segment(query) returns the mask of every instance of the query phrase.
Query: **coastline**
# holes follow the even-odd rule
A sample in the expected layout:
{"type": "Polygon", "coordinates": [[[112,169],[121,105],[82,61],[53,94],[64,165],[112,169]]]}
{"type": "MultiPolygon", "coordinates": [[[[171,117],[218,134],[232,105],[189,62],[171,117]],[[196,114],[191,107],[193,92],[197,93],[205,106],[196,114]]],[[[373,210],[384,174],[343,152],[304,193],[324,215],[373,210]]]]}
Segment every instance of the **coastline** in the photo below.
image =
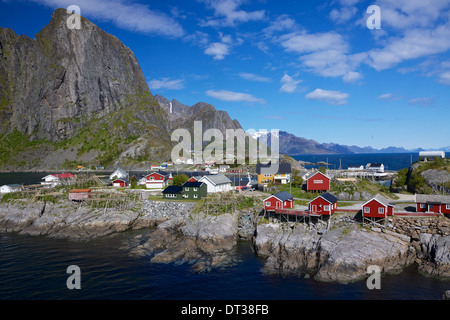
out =
{"type": "Polygon", "coordinates": [[[114,208],[98,209],[87,208],[67,201],[55,203],[17,201],[0,204],[0,232],[12,232],[22,235],[41,235],[53,238],[67,238],[84,241],[132,230],[144,231],[127,245],[126,251],[131,255],[147,256],[152,263],[188,263],[194,272],[205,272],[229,263],[233,259],[228,253],[240,239],[250,240],[255,254],[266,259],[263,272],[270,274],[307,275],[319,281],[329,281],[346,283],[366,279],[368,265],[379,265],[383,273],[397,272],[415,263],[421,272],[443,279],[450,278],[450,220],[446,218],[428,218],[420,228],[401,219],[393,221],[391,229],[364,228],[347,216],[339,214],[328,231],[322,224],[312,225],[298,223],[260,223],[257,212],[238,212],[210,215],[193,210],[196,203],[144,200],[134,204],[132,209],[120,211],[114,208]]]}

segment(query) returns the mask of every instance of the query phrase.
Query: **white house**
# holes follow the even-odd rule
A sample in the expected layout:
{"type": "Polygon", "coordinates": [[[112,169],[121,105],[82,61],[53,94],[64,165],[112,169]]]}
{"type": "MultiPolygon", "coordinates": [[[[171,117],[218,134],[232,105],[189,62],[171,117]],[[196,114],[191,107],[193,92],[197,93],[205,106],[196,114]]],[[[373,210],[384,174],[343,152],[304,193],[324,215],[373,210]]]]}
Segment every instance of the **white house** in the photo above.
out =
{"type": "Polygon", "coordinates": [[[117,168],[109,177],[110,180],[116,179],[120,179],[124,178],[127,179],[129,178],[129,174],[127,172],[120,168],[117,168]]]}
{"type": "Polygon", "coordinates": [[[151,189],[163,189],[168,186],[169,178],[169,174],[164,172],[158,171],[159,172],[154,172],[144,177],[145,181],[146,188],[151,189]]]}
{"type": "Polygon", "coordinates": [[[63,182],[69,183],[71,179],[75,179],[75,175],[74,175],[70,173],[64,173],[62,174],[51,174],[46,176],[41,179],[45,180],[41,182],[42,185],[48,187],[54,187],[62,183],[63,182]]]}
{"type": "Polygon", "coordinates": [[[220,165],[219,168],[219,172],[225,173],[223,172],[226,172],[229,168],[230,170],[230,165],[220,165]]]}
{"type": "Polygon", "coordinates": [[[0,187],[0,193],[8,193],[13,192],[20,191],[21,187],[19,184],[7,184],[9,185],[4,185],[0,187]]]}
{"type": "Polygon", "coordinates": [[[217,174],[215,175],[207,175],[202,177],[199,181],[200,182],[204,182],[207,186],[207,193],[227,192],[231,190],[232,190],[232,184],[231,180],[226,177],[225,175],[221,174],[217,174]]]}
{"type": "Polygon", "coordinates": [[[380,172],[384,172],[385,168],[383,164],[381,163],[369,163],[368,165],[367,163],[366,169],[371,171],[380,172]]]}

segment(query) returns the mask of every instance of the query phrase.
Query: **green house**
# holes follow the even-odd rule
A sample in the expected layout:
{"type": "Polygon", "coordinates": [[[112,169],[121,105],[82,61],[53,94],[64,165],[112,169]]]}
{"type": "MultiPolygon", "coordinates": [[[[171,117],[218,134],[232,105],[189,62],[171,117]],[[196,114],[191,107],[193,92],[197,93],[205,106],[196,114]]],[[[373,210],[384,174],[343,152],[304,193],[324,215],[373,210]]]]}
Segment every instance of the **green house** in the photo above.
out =
{"type": "Polygon", "coordinates": [[[168,186],[167,188],[163,190],[163,198],[167,199],[178,200],[182,200],[183,198],[183,187],[179,186],[168,186]]]}
{"type": "Polygon", "coordinates": [[[200,199],[207,196],[207,186],[205,183],[201,182],[191,182],[187,181],[189,182],[184,183],[182,187],[183,189],[183,197],[186,199],[195,200],[200,199]]]}

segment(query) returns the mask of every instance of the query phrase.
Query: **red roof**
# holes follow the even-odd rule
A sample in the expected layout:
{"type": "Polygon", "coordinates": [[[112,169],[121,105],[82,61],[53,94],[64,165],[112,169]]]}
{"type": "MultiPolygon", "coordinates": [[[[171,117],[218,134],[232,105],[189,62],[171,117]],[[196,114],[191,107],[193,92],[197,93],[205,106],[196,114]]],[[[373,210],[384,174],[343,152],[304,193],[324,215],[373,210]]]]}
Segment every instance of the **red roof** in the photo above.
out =
{"type": "Polygon", "coordinates": [[[74,189],[69,192],[71,193],[86,193],[91,192],[91,189],[74,189]]]}
{"type": "Polygon", "coordinates": [[[54,176],[60,179],[69,178],[75,178],[75,175],[74,175],[70,173],[66,173],[62,174],[52,174],[52,176],[54,176]]]}

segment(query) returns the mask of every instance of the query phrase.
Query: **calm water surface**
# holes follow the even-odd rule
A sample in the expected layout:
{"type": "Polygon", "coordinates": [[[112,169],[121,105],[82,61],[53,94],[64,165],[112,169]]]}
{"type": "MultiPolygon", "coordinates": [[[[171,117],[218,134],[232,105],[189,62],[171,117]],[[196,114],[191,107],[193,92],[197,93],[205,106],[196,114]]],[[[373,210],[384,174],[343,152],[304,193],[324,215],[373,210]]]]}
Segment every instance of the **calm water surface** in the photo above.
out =
{"type": "Polygon", "coordinates": [[[118,299],[161,300],[319,300],[323,299],[370,300],[376,299],[391,300],[436,300],[441,298],[443,292],[450,288],[450,282],[423,276],[413,268],[408,268],[399,274],[383,276],[381,280],[381,290],[368,290],[364,280],[349,284],[323,283],[309,278],[273,276],[266,275],[261,270],[265,259],[255,257],[249,241],[240,242],[233,252],[235,263],[223,268],[200,274],[191,272],[189,265],[165,264],[152,264],[147,257],[131,257],[122,247],[126,241],[135,236],[136,232],[117,235],[113,237],[85,242],[8,234],[0,234],[0,300],[14,299],[26,300],[39,299],[48,300],[71,299],[103,299],[114,300],[118,299]],[[68,265],[78,265],[81,270],[81,290],[67,290],[66,281],[69,276],[66,272],[68,265]]]}

